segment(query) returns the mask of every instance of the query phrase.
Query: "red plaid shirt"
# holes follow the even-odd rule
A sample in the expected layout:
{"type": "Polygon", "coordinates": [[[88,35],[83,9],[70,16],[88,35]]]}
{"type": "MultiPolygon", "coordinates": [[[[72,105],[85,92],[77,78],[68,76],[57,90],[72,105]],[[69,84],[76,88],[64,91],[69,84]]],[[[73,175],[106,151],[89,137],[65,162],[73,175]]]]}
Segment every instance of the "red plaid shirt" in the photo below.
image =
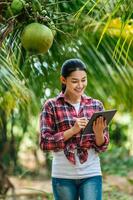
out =
{"type": "Polygon", "coordinates": [[[87,149],[92,148],[93,148],[98,152],[102,152],[106,150],[109,143],[109,135],[108,130],[104,130],[104,137],[105,143],[101,146],[97,146],[95,141],[95,137],[94,133],[90,133],[83,135],[82,136],[82,131],[78,134],[74,136],[66,141],[64,141],[64,131],[68,130],[69,129],[73,126],[75,122],[75,118],[80,117],[78,118],[85,117],[89,120],[94,112],[103,110],[103,105],[99,100],[93,99],[92,98],[85,95],[82,96],[78,115],[77,114],[75,108],[70,104],[66,101],[63,93],[60,93],[56,98],[50,99],[46,101],[43,107],[40,117],[40,146],[42,150],[48,150],[59,151],[64,150],[64,152],[68,160],[75,164],[75,157],[74,150],[77,149],[77,152],[80,162],[83,163],[87,160],[88,156],[88,152],[87,149]]]}

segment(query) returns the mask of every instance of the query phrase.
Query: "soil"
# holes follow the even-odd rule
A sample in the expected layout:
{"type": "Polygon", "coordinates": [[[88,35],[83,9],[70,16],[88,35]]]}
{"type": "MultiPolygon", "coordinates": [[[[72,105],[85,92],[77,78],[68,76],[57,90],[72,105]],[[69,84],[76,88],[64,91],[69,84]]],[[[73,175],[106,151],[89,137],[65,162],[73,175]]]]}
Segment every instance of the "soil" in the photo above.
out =
{"type": "MultiPolygon", "coordinates": [[[[23,159],[23,166],[27,168],[27,171],[33,172],[33,176],[32,174],[28,175],[26,173],[20,176],[9,176],[10,181],[12,182],[15,187],[15,194],[17,195],[16,199],[14,198],[15,199],[8,197],[5,199],[9,200],[31,200],[29,199],[36,200],[44,200],[48,199],[50,200],[54,199],[52,197],[47,198],[47,194],[51,194],[52,193],[51,180],[48,176],[47,173],[46,168],[43,164],[43,167],[37,169],[37,166],[35,160],[33,156],[29,156],[31,157],[26,158],[26,160],[23,159]],[[40,193],[41,197],[38,197],[40,193]],[[35,169],[36,173],[34,173],[35,169]]],[[[117,191],[117,193],[121,193],[129,197],[125,198],[120,198],[119,196],[118,199],[122,200],[128,200],[132,199],[133,193],[133,171],[132,171],[128,173],[126,177],[115,175],[104,174],[103,177],[103,193],[105,193],[105,197],[107,194],[107,200],[116,200],[117,198],[118,197],[110,198],[108,198],[108,194],[112,194],[112,192],[117,191]]],[[[12,195],[12,191],[9,191],[7,195],[12,195]]],[[[103,199],[106,200],[106,197],[103,199]]],[[[41,159],[39,160],[42,160],[42,156],[41,159]]]]}

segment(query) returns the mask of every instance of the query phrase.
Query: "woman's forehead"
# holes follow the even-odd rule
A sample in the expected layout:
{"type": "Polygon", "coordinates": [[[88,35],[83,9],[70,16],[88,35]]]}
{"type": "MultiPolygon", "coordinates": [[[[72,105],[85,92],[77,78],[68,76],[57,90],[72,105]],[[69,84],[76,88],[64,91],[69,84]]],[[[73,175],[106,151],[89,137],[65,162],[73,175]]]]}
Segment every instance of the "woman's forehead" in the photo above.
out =
{"type": "Polygon", "coordinates": [[[70,75],[69,77],[73,78],[74,77],[79,77],[77,78],[86,77],[87,76],[86,72],[81,70],[76,70],[78,71],[73,71],[70,75]]]}

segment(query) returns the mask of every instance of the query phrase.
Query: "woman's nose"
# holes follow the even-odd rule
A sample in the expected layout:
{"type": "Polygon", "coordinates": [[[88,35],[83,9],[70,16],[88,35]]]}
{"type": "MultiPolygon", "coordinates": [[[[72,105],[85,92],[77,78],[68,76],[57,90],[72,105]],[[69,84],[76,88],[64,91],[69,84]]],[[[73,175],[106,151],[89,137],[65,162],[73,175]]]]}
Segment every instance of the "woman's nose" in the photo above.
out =
{"type": "Polygon", "coordinates": [[[78,85],[79,88],[82,88],[83,84],[82,82],[79,82],[78,85]]]}

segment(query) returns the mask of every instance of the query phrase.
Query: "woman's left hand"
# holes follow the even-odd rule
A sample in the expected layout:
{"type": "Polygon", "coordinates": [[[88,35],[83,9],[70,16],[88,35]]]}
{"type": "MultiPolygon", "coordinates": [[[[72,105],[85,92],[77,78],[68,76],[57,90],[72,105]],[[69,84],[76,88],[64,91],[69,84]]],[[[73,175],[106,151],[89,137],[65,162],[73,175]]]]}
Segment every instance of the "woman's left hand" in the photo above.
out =
{"type": "Polygon", "coordinates": [[[93,125],[93,129],[96,139],[96,143],[99,147],[100,146],[104,143],[104,136],[103,132],[106,127],[107,127],[106,120],[105,121],[103,117],[99,117],[94,121],[93,125]]]}
{"type": "Polygon", "coordinates": [[[107,125],[106,123],[106,119],[105,121],[103,117],[99,117],[94,121],[93,126],[93,130],[95,134],[98,134],[103,133],[103,132],[107,125]]]}

